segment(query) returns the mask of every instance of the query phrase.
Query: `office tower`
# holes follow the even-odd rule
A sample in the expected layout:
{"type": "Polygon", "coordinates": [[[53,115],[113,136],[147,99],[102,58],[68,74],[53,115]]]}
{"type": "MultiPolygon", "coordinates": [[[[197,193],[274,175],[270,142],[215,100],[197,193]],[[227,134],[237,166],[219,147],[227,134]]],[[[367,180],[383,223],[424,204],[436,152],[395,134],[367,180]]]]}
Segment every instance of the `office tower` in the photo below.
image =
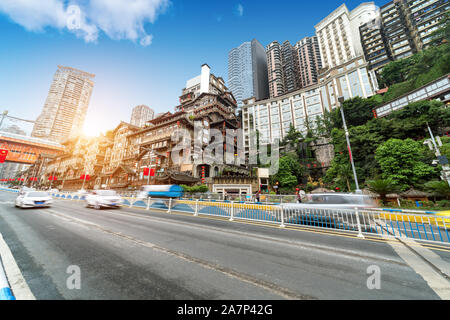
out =
{"type": "Polygon", "coordinates": [[[362,48],[359,30],[360,26],[376,18],[377,14],[377,8],[373,2],[367,2],[361,4],[356,8],[350,12],[345,4],[342,5],[315,26],[317,36],[319,40],[319,45],[323,64],[326,69],[342,65],[346,62],[364,54],[362,48]]]}
{"type": "Polygon", "coordinates": [[[154,114],[155,114],[154,110],[149,107],[145,105],[140,105],[133,108],[132,113],[131,119],[130,123],[135,126],[140,127],[145,127],[148,121],[154,119],[154,114]]]}
{"type": "Polygon", "coordinates": [[[268,45],[266,50],[268,71],[269,94],[270,98],[276,97],[285,93],[284,80],[282,58],[282,52],[280,44],[276,40],[268,45]]]}
{"type": "Polygon", "coordinates": [[[269,97],[269,93],[268,78],[266,53],[264,47],[255,39],[250,42],[245,42],[238,47],[233,49],[229,52],[228,65],[229,88],[238,102],[238,107],[242,106],[243,100],[251,97],[255,97],[259,100],[264,99],[269,97]]]}
{"type": "Polygon", "coordinates": [[[295,46],[296,54],[298,55],[299,69],[299,75],[300,87],[303,88],[318,83],[318,78],[319,70],[322,69],[322,61],[317,36],[307,37],[299,41],[295,46]]]}
{"type": "Polygon", "coordinates": [[[55,74],[42,112],[37,119],[33,129],[32,136],[58,142],[62,142],[70,138],[78,136],[81,132],[90,100],[94,84],[93,79],[95,75],[69,67],[59,66],[55,74]]]}

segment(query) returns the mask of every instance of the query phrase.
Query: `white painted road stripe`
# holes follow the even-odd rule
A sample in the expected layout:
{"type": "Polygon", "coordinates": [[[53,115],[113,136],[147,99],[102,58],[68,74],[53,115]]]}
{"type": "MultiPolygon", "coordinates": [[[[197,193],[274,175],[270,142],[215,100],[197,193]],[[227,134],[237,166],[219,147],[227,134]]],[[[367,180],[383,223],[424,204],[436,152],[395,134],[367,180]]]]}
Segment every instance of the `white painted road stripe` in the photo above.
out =
{"type": "Polygon", "coordinates": [[[6,274],[12,290],[17,300],[37,300],[33,294],[27,284],[8,246],[4,240],[2,235],[0,233],[0,254],[6,274]]]}
{"type": "MultiPolygon", "coordinates": [[[[435,291],[440,298],[444,300],[450,300],[450,282],[446,279],[437,271],[409,248],[405,245],[400,246],[391,244],[392,247],[399,256],[418,274],[425,280],[430,288],[435,291]]],[[[448,273],[448,263],[447,263],[441,259],[436,259],[437,256],[431,251],[425,248],[419,246],[420,248],[414,246],[414,250],[426,258],[429,263],[434,265],[434,262],[438,264],[437,269],[444,268],[444,273],[448,273]]]]}

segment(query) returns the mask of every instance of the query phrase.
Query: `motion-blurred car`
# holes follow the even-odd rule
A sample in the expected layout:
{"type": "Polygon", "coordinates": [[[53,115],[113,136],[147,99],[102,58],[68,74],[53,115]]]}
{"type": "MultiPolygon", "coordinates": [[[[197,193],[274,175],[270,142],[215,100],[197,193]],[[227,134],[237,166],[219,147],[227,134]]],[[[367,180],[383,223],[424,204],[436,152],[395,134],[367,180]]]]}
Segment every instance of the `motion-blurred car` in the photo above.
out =
{"type": "Polygon", "coordinates": [[[39,191],[24,191],[19,193],[19,195],[15,201],[15,207],[26,208],[49,207],[54,203],[51,197],[47,192],[39,191]]]}
{"type": "Polygon", "coordinates": [[[86,195],[86,207],[92,207],[96,209],[107,208],[119,208],[122,203],[123,203],[123,199],[118,195],[116,191],[112,190],[95,190],[86,195]]]}
{"type": "Polygon", "coordinates": [[[376,207],[376,203],[374,199],[367,195],[357,194],[335,193],[325,193],[321,194],[308,194],[302,203],[291,203],[282,205],[283,207],[291,209],[300,208],[307,208],[311,207],[318,208],[343,209],[366,208],[372,208],[376,207]]]}
{"type": "Polygon", "coordinates": [[[179,198],[183,196],[184,192],[182,187],[177,185],[146,185],[141,187],[140,191],[137,196],[138,199],[147,199],[148,197],[157,198],[179,198]]]}

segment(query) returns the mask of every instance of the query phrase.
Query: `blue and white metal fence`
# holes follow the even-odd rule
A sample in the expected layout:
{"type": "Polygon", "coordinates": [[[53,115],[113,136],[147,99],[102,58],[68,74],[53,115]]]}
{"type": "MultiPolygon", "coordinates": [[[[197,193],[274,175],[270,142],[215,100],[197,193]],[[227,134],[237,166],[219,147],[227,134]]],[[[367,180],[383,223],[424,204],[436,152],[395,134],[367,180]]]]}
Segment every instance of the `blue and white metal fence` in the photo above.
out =
{"type": "MultiPolygon", "coordinates": [[[[240,220],[259,221],[284,227],[289,226],[299,226],[344,231],[355,233],[360,237],[372,235],[388,238],[408,238],[423,241],[437,242],[450,244],[450,216],[445,216],[437,212],[432,212],[413,210],[366,208],[341,209],[328,207],[297,205],[293,203],[273,203],[236,201],[209,199],[158,199],[154,198],[142,199],[134,197],[124,197],[122,207],[139,208],[148,210],[153,209],[163,210],[169,213],[174,212],[181,212],[194,215],[214,216],[231,220],[240,220]]],[[[73,193],[62,192],[51,194],[55,199],[70,200],[84,200],[84,195],[73,193]]]]}
{"type": "MultiPolygon", "coordinates": [[[[307,206],[298,206],[292,203],[281,204],[265,203],[261,202],[257,203],[241,201],[235,201],[208,199],[158,199],[154,198],[142,199],[134,197],[125,197],[122,206],[132,208],[139,208],[148,210],[153,209],[163,210],[169,213],[174,212],[182,212],[194,215],[213,216],[225,218],[231,221],[236,220],[258,221],[277,225],[281,227],[292,226],[302,226],[351,232],[355,233],[360,237],[372,235],[388,238],[407,238],[424,241],[450,243],[450,216],[445,217],[435,212],[393,209],[361,209],[357,208],[351,209],[342,209],[307,206]]],[[[56,198],[70,200],[83,200],[83,196],[78,196],[68,193],[60,193],[51,195],[56,198]]]]}

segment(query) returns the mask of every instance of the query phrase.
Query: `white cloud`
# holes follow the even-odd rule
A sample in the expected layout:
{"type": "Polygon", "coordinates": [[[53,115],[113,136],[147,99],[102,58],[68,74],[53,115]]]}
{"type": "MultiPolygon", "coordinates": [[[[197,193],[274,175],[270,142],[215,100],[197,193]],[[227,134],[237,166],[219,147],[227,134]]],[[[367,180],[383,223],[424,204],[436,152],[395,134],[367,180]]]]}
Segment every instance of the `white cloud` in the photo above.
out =
{"type": "Polygon", "coordinates": [[[42,31],[49,26],[58,29],[66,29],[88,42],[96,42],[100,31],[115,40],[127,39],[145,46],[152,44],[153,36],[148,34],[143,26],[147,23],[154,23],[159,15],[170,5],[169,0],[93,0],[89,1],[79,0],[72,0],[66,7],[63,0],[0,0],[0,11],[6,14],[14,21],[30,31],[42,31]]]}
{"type": "Polygon", "coordinates": [[[141,46],[145,46],[144,47],[148,46],[152,43],[153,37],[153,35],[148,35],[144,37],[140,40],[140,41],[141,46]]]}
{"type": "Polygon", "coordinates": [[[244,8],[242,4],[238,4],[236,7],[236,12],[238,16],[242,17],[244,14],[244,8]]]}

